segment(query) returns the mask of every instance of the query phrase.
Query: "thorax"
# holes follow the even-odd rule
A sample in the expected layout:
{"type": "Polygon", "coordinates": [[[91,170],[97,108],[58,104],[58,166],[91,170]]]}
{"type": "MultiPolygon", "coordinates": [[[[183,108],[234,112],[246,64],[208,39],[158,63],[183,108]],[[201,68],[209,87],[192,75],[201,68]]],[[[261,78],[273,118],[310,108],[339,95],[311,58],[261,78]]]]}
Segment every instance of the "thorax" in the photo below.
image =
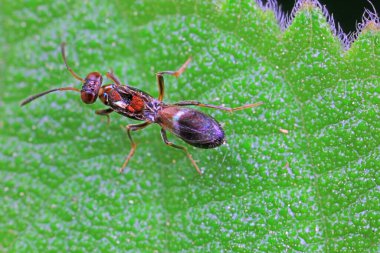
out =
{"type": "Polygon", "coordinates": [[[114,111],[124,116],[137,120],[152,122],[155,122],[156,115],[161,109],[163,105],[162,101],[157,100],[147,93],[132,87],[123,85],[123,86],[112,85],[108,85],[102,86],[99,93],[99,97],[104,104],[111,107],[114,111]]]}

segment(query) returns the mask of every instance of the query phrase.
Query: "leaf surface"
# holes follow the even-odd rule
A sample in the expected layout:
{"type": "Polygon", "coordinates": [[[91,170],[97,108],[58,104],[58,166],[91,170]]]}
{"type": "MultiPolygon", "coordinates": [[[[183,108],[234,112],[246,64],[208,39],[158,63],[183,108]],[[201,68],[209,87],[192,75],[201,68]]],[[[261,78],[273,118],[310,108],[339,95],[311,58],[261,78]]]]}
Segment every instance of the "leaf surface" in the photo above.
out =
{"type": "MultiPolygon", "coordinates": [[[[158,252],[242,252],[265,251],[351,252],[378,251],[380,246],[379,107],[380,34],[376,26],[367,26],[347,51],[343,51],[340,41],[333,34],[321,11],[309,3],[302,6],[289,27],[281,32],[272,11],[263,11],[255,2],[231,3],[216,1],[209,3],[186,1],[127,1],[84,3],[58,1],[51,3],[37,1],[22,3],[6,1],[1,14],[1,29],[7,36],[1,36],[0,158],[1,188],[0,223],[0,250],[12,252],[78,251],[87,252],[123,252],[127,251],[158,252]],[[116,173],[130,150],[130,142],[121,127],[136,122],[111,113],[111,124],[107,127],[106,120],[94,114],[94,110],[106,108],[99,103],[88,106],[82,104],[78,94],[71,92],[50,94],[24,107],[19,106],[20,101],[30,95],[56,87],[80,86],[65,68],[58,45],[63,41],[67,42],[68,63],[82,77],[92,71],[108,72],[111,68],[122,81],[156,96],[158,92],[154,72],[177,69],[189,56],[193,57],[191,65],[179,79],[167,76],[165,102],[195,100],[234,107],[260,101],[266,103],[260,107],[231,114],[201,108],[222,123],[227,136],[227,144],[215,150],[202,150],[186,146],[205,173],[200,177],[184,154],[163,144],[156,125],[132,134],[139,146],[124,175],[116,173]]],[[[186,145],[171,134],[168,138],[176,144],[186,145]]]]}

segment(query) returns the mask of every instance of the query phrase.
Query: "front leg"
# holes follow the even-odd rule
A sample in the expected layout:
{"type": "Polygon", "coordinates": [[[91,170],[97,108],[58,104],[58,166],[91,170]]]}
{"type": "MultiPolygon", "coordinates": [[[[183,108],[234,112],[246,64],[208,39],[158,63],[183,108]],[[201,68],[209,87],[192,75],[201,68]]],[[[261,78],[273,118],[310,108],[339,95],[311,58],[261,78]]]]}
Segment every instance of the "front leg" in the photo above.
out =
{"type": "Polygon", "coordinates": [[[110,119],[109,114],[113,112],[114,110],[112,108],[108,108],[108,109],[97,110],[94,112],[98,115],[105,116],[107,117],[107,125],[109,125],[110,121],[110,119]]]}
{"type": "Polygon", "coordinates": [[[164,94],[164,79],[163,75],[167,74],[168,75],[172,75],[178,78],[185,70],[191,60],[191,56],[177,71],[164,71],[156,73],[157,80],[159,91],[159,95],[158,100],[161,101],[163,100],[164,94]]]}
{"type": "Polygon", "coordinates": [[[112,70],[111,72],[107,72],[106,74],[107,78],[111,79],[114,83],[115,84],[118,86],[121,86],[121,82],[120,81],[113,72],[112,70]]]}

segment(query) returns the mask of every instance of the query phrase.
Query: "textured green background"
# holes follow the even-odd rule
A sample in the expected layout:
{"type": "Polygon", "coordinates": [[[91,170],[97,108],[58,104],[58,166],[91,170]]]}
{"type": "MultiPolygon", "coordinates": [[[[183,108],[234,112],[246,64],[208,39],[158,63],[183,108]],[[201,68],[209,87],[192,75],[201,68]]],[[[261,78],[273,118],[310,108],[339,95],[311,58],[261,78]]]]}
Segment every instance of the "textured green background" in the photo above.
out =
{"type": "MultiPolygon", "coordinates": [[[[318,9],[305,9],[298,13],[291,26],[285,32],[281,32],[271,11],[264,12],[252,1],[248,4],[217,1],[210,3],[183,1],[180,5],[170,1],[120,1],[109,3],[93,1],[82,4],[72,1],[37,1],[6,1],[0,8],[1,28],[0,81],[0,251],[19,252],[123,252],[127,250],[147,252],[267,251],[374,252],[380,250],[380,172],[379,104],[380,32],[366,29],[348,51],[344,52],[318,9]],[[105,72],[111,69],[124,81],[157,96],[154,72],[162,70],[174,70],[191,55],[195,58],[181,79],[167,78],[166,102],[194,99],[209,103],[233,106],[261,101],[266,102],[261,107],[232,114],[204,109],[224,124],[229,144],[214,150],[189,149],[204,171],[203,177],[198,175],[184,154],[162,144],[157,125],[134,134],[138,149],[125,174],[116,173],[131,147],[121,126],[133,122],[114,114],[109,125],[93,111],[105,107],[99,104],[89,106],[82,104],[78,95],[72,92],[51,94],[23,108],[18,103],[29,95],[52,88],[71,85],[80,86],[65,69],[59,50],[61,41],[68,42],[68,63],[82,76],[91,71],[105,72]],[[290,130],[288,134],[280,133],[279,128],[290,130]]],[[[182,141],[170,136],[177,144],[182,141]]]]}

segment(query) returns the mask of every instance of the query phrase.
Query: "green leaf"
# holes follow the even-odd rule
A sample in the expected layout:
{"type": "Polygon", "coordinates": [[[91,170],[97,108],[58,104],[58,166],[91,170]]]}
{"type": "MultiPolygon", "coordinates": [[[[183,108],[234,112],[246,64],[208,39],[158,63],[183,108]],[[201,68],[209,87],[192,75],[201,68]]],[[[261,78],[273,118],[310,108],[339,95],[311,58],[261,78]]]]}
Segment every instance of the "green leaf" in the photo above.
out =
{"type": "Polygon", "coordinates": [[[1,21],[0,173],[0,250],[7,252],[137,252],[255,252],[305,251],[310,252],[374,252],[380,250],[380,179],[379,96],[380,42],[379,23],[368,23],[348,50],[344,51],[338,38],[334,36],[321,10],[307,0],[303,3],[291,24],[285,31],[281,30],[272,11],[263,11],[254,1],[237,3],[190,1],[147,1],[85,2],[5,1],[0,14],[1,21]],[[65,69],[58,45],[63,41],[67,42],[68,63],[81,77],[92,71],[108,72],[111,68],[122,81],[157,96],[157,86],[154,73],[163,70],[176,70],[190,56],[194,56],[191,65],[179,79],[167,76],[165,101],[198,100],[205,103],[222,104],[234,107],[263,100],[264,106],[231,114],[201,108],[223,124],[228,140],[227,145],[211,150],[194,149],[172,135],[168,138],[175,143],[186,146],[204,172],[200,177],[184,154],[163,144],[156,125],[132,134],[139,146],[124,175],[117,172],[130,149],[130,143],[121,127],[136,122],[112,113],[109,127],[104,119],[94,114],[95,109],[106,108],[100,103],[88,106],[82,103],[76,92],[52,93],[24,107],[19,106],[20,101],[30,95],[56,87],[81,86],[65,69]]]}

